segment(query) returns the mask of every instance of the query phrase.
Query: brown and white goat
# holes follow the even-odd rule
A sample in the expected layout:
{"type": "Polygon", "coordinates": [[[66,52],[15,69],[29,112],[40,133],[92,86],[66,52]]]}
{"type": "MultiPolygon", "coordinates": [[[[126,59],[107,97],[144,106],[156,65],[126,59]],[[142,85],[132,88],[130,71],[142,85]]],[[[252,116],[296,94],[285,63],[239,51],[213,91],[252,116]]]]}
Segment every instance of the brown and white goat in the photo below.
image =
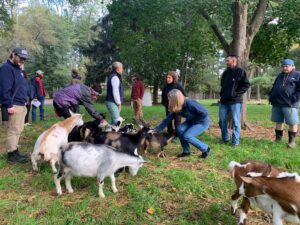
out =
{"type": "Polygon", "coordinates": [[[233,178],[236,185],[236,189],[233,194],[231,198],[232,199],[231,206],[231,210],[232,214],[235,214],[237,210],[237,206],[238,200],[240,196],[239,191],[239,189],[243,181],[242,182],[241,176],[246,176],[250,172],[255,173],[258,175],[272,177],[276,176],[282,171],[275,167],[271,166],[271,165],[261,161],[249,160],[245,160],[244,162],[238,163],[232,160],[229,164],[230,174],[232,178],[233,178]]]}
{"type": "Polygon", "coordinates": [[[250,207],[254,207],[255,206],[268,213],[272,214],[272,221],[273,225],[282,225],[284,220],[293,223],[300,224],[300,176],[294,172],[293,174],[284,172],[275,177],[257,176],[251,176],[251,174],[247,174],[251,177],[241,177],[243,183],[239,189],[239,193],[244,196],[245,201],[243,201],[239,222],[239,225],[246,225],[246,215],[250,207]]]}
{"type": "Polygon", "coordinates": [[[148,147],[157,148],[158,148],[161,150],[157,155],[157,157],[165,157],[164,148],[164,147],[172,141],[175,137],[175,135],[174,134],[166,133],[149,133],[146,138],[142,148],[145,154],[148,147]]]}
{"type": "Polygon", "coordinates": [[[31,155],[32,166],[34,171],[38,171],[37,161],[43,158],[46,161],[50,161],[51,166],[54,173],[58,172],[55,165],[58,160],[57,154],[60,146],[64,144],[67,144],[68,140],[68,136],[69,134],[75,126],[79,126],[83,124],[82,115],[78,114],[72,114],[72,116],[66,119],[55,124],[50,128],[43,132],[38,138],[35,144],[33,152],[31,155]]]}

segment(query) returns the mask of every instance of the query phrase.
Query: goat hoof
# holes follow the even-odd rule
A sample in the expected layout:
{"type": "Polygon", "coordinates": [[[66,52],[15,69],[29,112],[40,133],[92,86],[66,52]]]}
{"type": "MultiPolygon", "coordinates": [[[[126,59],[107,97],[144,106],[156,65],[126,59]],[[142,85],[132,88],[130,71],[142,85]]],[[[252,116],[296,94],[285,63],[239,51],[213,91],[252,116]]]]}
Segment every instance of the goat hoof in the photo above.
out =
{"type": "Polygon", "coordinates": [[[100,199],[101,198],[105,198],[105,195],[103,194],[99,194],[100,199]]]}
{"type": "Polygon", "coordinates": [[[116,193],[118,192],[118,189],[113,189],[113,192],[116,193]]]}
{"type": "Polygon", "coordinates": [[[236,215],[237,210],[232,207],[231,208],[231,213],[232,215],[236,215]]]}
{"type": "Polygon", "coordinates": [[[164,152],[161,152],[157,154],[158,159],[159,157],[164,158],[166,157],[164,152]]]}
{"type": "Polygon", "coordinates": [[[68,193],[74,193],[74,191],[75,190],[72,189],[68,190],[68,193]]]}

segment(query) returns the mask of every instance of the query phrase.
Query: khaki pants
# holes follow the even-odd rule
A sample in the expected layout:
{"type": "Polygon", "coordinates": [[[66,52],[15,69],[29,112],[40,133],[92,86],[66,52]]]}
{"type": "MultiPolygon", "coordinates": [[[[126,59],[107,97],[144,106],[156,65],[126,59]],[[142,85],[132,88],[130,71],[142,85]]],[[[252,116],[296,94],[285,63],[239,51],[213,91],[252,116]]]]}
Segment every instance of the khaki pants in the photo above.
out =
{"type": "Polygon", "coordinates": [[[138,100],[134,100],[132,101],[134,112],[135,118],[138,124],[145,126],[147,125],[143,118],[142,105],[142,100],[140,99],[136,99],[138,100]]]}
{"type": "Polygon", "coordinates": [[[14,105],[16,112],[13,114],[9,115],[9,120],[4,122],[3,121],[6,133],[6,141],[7,151],[10,152],[17,150],[18,146],[19,139],[22,131],[23,131],[24,127],[24,122],[26,114],[27,111],[26,106],[18,106],[14,105]]]}

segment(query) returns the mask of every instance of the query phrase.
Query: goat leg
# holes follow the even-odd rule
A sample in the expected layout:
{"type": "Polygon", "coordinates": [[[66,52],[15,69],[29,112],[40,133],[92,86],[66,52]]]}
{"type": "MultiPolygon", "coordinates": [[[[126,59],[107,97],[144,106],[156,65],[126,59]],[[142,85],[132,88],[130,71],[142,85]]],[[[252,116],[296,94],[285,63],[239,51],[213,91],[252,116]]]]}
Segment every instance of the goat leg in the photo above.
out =
{"type": "Polygon", "coordinates": [[[98,190],[99,197],[104,198],[105,198],[105,196],[103,192],[104,181],[104,177],[102,180],[100,177],[98,183],[99,181],[99,192],[98,190]]]}
{"type": "Polygon", "coordinates": [[[157,154],[157,157],[160,157],[165,158],[166,156],[164,150],[163,150],[157,154]]]}
{"type": "Polygon", "coordinates": [[[118,192],[118,188],[117,190],[115,182],[115,177],[113,173],[112,175],[108,176],[110,177],[112,190],[114,193],[118,192]]]}
{"type": "Polygon", "coordinates": [[[58,195],[62,195],[61,183],[60,182],[62,177],[60,176],[59,178],[59,174],[55,174],[54,177],[54,181],[56,186],[56,190],[58,195]]]}
{"type": "Polygon", "coordinates": [[[250,208],[250,203],[248,199],[249,198],[243,197],[242,203],[241,206],[240,214],[239,225],[246,225],[247,214],[250,208]]]}
{"type": "Polygon", "coordinates": [[[232,200],[231,205],[231,212],[234,216],[236,214],[237,208],[238,199],[240,196],[238,188],[233,194],[231,197],[232,200]]]}
{"type": "Polygon", "coordinates": [[[73,193],[74,191],[71,185],[71,181],[72,175],[69,173],[65,175],[65,182],[66,188],[68,192],[69,193],[73,193]]]}

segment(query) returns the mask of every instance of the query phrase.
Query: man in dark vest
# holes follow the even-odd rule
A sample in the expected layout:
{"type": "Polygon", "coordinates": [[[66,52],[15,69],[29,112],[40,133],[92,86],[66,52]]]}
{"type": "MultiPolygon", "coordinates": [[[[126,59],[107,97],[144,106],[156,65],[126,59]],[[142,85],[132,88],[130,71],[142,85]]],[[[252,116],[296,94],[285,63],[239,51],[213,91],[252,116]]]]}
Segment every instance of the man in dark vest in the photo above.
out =
{"type": "Polygon", "coordinates": [[[112,120],[111,124],[116,126],[120,118],[121,106],[124,99],[124,91],[121,76],[123,72],[123,67],[122,63],[118,62],[114,62],[112,65],[112,70],[108,77],[107,82],[107,86],[106,101],[105,103],[107,108],[111,115],[112,119],[112,120]]]}

